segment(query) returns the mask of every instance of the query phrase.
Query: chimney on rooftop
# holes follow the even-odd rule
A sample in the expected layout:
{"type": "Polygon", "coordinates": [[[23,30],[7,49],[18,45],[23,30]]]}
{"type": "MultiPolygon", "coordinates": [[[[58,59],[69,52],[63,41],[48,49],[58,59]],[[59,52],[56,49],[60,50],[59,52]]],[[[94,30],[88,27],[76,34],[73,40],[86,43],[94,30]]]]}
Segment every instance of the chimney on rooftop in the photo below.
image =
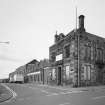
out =
{"type": "Polygon", "coordinates": [[[84,24],[84,18],[85,16],[84,15],[80,15],[79,18],[79,28],[80,32],[83,31],[85,31],[84,24]]]}

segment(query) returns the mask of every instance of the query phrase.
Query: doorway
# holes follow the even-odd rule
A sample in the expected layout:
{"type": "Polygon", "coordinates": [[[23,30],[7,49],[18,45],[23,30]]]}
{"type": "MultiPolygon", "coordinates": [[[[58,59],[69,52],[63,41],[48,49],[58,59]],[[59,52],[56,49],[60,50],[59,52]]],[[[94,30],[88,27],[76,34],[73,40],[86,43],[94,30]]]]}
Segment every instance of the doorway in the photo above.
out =
{"type": "Polygon", "coordinates": [[[61,79],[62,81],[61,77],[61,73],[62,67],[60,65],[58,68],[58,85],[61,85],[61,79]]]}

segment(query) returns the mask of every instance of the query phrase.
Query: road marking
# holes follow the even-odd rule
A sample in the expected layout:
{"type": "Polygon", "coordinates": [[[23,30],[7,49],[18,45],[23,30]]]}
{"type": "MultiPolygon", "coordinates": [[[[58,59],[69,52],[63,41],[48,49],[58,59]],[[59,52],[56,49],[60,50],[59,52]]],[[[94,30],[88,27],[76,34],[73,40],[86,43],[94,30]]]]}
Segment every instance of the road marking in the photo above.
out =
{"type": "Polygon", "coordinates": [[[37,88],[29,86],[28,87],[28,88],[32,89],[36,90],[34,89],[38,89],[42,92],[48,94],[52,94],[52,93],[45,90],[44,90],[37,88]]]}
{"type": "MultiPolygon", "coordinates": [[[[31,88],[31,89],[39,89],[41,92],[48,94],[46,96],[55,96],[55,95],[60,95],[60,94],[80,93],[80,92],[84,92],[84,91],[79,91],[78,89],[77,91],[71,91],[67,89],[57,88],[55,87],[48,86],[49,88],[55,88],[55,89],[63,90],[63,91],[66,90],[66,92],[52,93],[52,92],[48,92],[48,91],[34,87],[28,86],[29,88],[31,88]]],[[[45,86],[45,85],[38,85],[38,86],[45,86]]],[[[46,86],[47,86],[47,85],[46,86]]]]}
{"type": "Polygon", "coordinates": [[[17,93],[16,93],[6,85],[4,84],[2,84],[5,88],[9,90],[13,95],[13,97],[14,99],[17,95],[17,93]]]}
{"type": "Polygon", "coordinates": [[[105,98],[105,96],[100,96],[98,97],[93,97],[92,99],[94,100],[98,99],[105,98]]]}
{"type": "Polygon", "coordinates": [[[57,93],[54,93],[46,95],[46,96],[50,96],[61,95],[57,93]]]}
{"type": "Polygon", "coordinates": [[[12,93],[12,97],[8,100],[4,101],[5,102],[10,102],[11,100],[16,98],[17,94],[18,93],[16,93],[6,85],[4,84],[0,84],[3,86],[7,89],[12,93]]]}
{"type": "Polygon", "coordinates": [[[58,104],[61,105],[68,105],[69,104],[70,105],[70,103],[64,103],[62,104],[58,104]]]}
{"type": "Polygon", "coordinates": [[[52,96],[65,94],[76,93],[80,93],[84,91],[69,91],[67,92],[54,93],[46,95],[47,96],[52,96]]]}
{"type": "Polygon", "coordinates": [[[82,91],[72,91],[72,93],[80,93],[84,91],[82,91]]]}
{"type": "Polygon", "coordinates": [[[38,85],[41,86],[45,86],[51,88],[62,90],[71,90],[69,89],[68,89],[57,87],[46,85],[38,85]]]}
{"type": "Polygon", "coordinates": [[[60,92],[60,94],[66,94],[66,92],[60,92]]]}
{"type": "Polygon", "coordinates": [[[42,87],[46,86],[45,87],[53,88],[59,90],[64,90],[68,91],[73,91],[77,93],[80,92],[84,92],[89,90],[85,89],[87,90],[75,90],[77,91],[73,90],[71,89],[73,88],[70,89],[69,87],[69,89],[61,87],[57,87],[46,85],[38,85],[38,86],[42,87]]]}
{"type": "Polygon", "coordinates": [[[69,92],[60,92],[60,94],[69,94],[74,92],[71,91],[67,91],[69,92]]]}
{"type": "MultiPolygon", "coordinates": [[[[74,93],[78,93],[88,91],[86,90],[72,90],[63,88],[50,86],[49,85],[45,85],[39,84],[41,85],[36,85],[41,87],[44,86],[42,87],[46,86],[45,87],[53,88],[59,90],[57,89],[65,91],[63,90],[70,91],[68,92],[60,92],[63,94],[74,93]]],[[[31,86],[30,88],[32,88],[31,86]]],[[[37,89],[39,89],[38,87],[37,89]]]]}
{"type": "Polygon", "coordinates": [[[40,91],[48,94],[50,93],[50,92],[43,90],[40,91]]]}
{"type": "Polygon", "coordinates": [[[30,87],[29,88],[34,90],[38,88],[30,87]]]}

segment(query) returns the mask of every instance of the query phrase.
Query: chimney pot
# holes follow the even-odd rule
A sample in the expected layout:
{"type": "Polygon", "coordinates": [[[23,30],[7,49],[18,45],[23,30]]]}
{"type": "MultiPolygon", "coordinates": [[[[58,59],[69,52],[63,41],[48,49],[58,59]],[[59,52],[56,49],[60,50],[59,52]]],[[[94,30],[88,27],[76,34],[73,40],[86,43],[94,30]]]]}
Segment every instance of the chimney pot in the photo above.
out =
{"type": "Polygon", "coordinates": [[[84,15],[80,15],[79,18],[79,28],[81,31],[85,31],[84,24],[84,18],[85,16],[84,15]]]}

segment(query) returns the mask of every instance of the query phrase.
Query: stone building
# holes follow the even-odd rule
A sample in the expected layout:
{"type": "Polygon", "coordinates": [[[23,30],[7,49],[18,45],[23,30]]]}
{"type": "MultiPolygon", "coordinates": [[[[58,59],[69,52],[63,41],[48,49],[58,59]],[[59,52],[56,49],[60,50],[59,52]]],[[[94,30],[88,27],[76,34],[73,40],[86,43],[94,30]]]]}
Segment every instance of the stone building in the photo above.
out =
{"type": "Polygon", "coordinates": [[[40,60],[39,62],[36,60],[34,60],[26,64],[26,70],[27,72],[25,78],[26,81],[29,82],[39,83],[46,84],[48,83],[48,76],[49,64],[49,60],[47,59],[43,59],[45,60],[40,60]]]}
{"type": "Polygon", "coordinates": [[[41,80],[42,84],[48,84],[49,82],[50,77],[49,79],[50,71],[50,66],[49,59],[42,59],[44,60],[40,60],[39,67],[39,69],[41,73],[41,80]]]}
{"type": "Polygon", "coordinates": [[[38,61],[35,59],[26,64],[26,68],[25,75],[26,73],[25,77],[25,81],[30,82],[34,82],[38,80],[39,80],[40,76],[39,75],[40,73],[38,68],[39,66],[39,61],[38,61]]]}
{"type": "Polygon", "coordinates": [[[65,35],[62,33],[58,35],[56,32],[55,38],[55,42],[49,49],[49,59],[51,64],[52,72],[51,77],[52,75],[52,80],[51,82],[58,85],[63,85],[80,86],[97,85],[101,84],[105,84],[105,39],[96,35],[86,32],[84,25],[84,16],[82,15],[80,15],[78,21],[79,19],[79,25],[78,29],[72,31],[66,35],[65,35]]]}

